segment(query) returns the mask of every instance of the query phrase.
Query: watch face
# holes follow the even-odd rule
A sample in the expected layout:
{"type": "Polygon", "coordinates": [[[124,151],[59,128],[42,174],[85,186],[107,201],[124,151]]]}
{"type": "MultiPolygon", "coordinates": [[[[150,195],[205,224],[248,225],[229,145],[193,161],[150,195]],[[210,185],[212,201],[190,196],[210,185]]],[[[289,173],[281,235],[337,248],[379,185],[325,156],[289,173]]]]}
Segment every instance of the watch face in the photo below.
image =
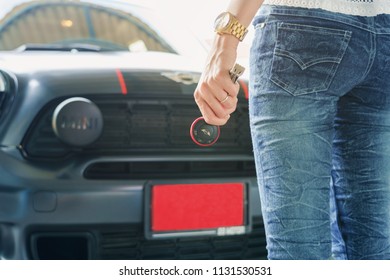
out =
{"type": "Polygon", "coordinates": [[[226,28],[228,25],[230,21],[230,17],[229,13],[221,13],[217,18],[215,22],[215,28],[216,30],[220,30],[226,28]]]}

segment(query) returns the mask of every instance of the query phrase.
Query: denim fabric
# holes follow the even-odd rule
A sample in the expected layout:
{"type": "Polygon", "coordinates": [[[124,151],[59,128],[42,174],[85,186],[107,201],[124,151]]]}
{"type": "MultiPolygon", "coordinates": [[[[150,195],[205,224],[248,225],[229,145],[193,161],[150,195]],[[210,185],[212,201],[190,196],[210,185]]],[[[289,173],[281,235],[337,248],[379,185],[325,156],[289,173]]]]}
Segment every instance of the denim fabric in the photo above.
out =
{"type": "Polygon", "coordinates": [[[254,21],[255,35],[251,50],[250,81],[250,121],[262,208],[266,231],[268,259],[390,259],[390,15],[381,15],[374,17],[363,17],[340,14],[319,10],[265,5],[261,8],[254,21]]]}

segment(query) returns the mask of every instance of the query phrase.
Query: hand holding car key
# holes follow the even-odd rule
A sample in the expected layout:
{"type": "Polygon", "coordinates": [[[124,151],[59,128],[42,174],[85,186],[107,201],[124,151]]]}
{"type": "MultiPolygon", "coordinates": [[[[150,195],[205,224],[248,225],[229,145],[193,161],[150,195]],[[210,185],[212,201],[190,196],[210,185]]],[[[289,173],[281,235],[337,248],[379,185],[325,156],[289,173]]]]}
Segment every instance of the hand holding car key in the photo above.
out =
{"type": "MultiPolygon", "coordinates": [[[[210,146],[216,143],[220,135],[220,127],[215,125],[210,125],[206,123],[203,117],[200,117],[194,120],[190,128],[190,136],[194,143],[200,146],[205,147],[210,146]]],[[[244,67],[236,63],[233,67],[229,72],[231,80],[236,83],[238,79],[243,73],[245,69],[244,67]]],[[[228,100],[229,96],[228,94],[225,99],[220,102],[223,103],[228,100]]]]}

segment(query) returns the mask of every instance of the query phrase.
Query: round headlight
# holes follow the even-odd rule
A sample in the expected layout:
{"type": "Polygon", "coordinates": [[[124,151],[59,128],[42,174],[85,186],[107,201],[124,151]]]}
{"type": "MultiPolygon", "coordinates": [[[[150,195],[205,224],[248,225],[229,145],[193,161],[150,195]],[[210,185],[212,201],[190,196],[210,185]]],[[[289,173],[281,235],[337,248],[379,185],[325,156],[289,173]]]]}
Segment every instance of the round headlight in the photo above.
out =
{"type": "Polygon", "coordinates": [[[56,136],[63,142],[69,145],[77,147],[84,147],[93,143],[101,136],[103,128],[103,117],[99,108],[91,101],[85,98],[76,97],[74,98],[70,98],[60,103],[56,108],[53,114],[52,121],[52,127],[56,136]]]}

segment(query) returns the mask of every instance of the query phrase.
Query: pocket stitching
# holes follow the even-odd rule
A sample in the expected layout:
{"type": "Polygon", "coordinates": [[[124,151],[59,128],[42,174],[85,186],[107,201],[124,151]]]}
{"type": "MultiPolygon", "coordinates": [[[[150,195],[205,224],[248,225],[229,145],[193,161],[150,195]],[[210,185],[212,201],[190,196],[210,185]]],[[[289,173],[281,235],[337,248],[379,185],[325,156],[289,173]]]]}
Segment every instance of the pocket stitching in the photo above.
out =
{"type": "MultiPolygon", "coordinates": [[[[328,90],[330,86],[333,79],[337,71],[338,66],[341,62],[349,43],[349,41],[352,35],[352,31],[326,28],[314,26],[283,23],[277,23],[277,30],[295,30],[316,33],[316,34],[320,33],[326,35],[331,35],[341,37],[340,47],[338,52],[332,59],[331,57],[315,59],[306,63],[287,51],[283,50],[276,45],[275,47],[274,54],[280,57],[286,57],[296,62],[302,70],[308,69],[307,68],[316,64],[328,62],[333,64],[329,69],[325,78],[322,82],[315,87],[307,88],[299,93],[293,92],[289,89],[291,86],[281,80],[273,74],[271,72],[270,80],[277,85],[291,94],[296,96],[301,95],[307,94],[319,91],[323,91],[328,90]]],[[[277,39],[279,36],[277,34],[277,39]]]]}
{"type": "Polygon", "coordinates": [[[290,52],[281,50],[282,49],[275,49],[275,55],[277,55],[292,59],[293,60],[299,65],[302,70],[304,70],[316,64],[323,63],[339,63],[341,62],[341,58],[335,57],[336,58],[331,57],[327,57],[323,58],[315,59],[311,61],[309,62],[311,63],[305,63],[300,59],[298,57],[294,56],[294,54],[290,52]]]}

